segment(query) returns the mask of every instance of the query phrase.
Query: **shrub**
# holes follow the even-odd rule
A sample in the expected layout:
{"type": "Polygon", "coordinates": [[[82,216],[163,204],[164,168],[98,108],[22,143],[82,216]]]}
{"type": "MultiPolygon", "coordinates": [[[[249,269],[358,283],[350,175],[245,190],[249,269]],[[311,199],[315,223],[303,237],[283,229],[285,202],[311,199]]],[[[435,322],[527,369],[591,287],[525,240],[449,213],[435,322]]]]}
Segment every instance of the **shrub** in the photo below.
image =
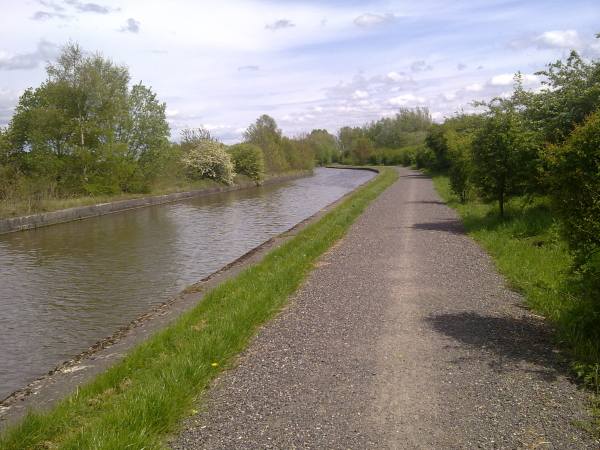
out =
{"type": "Polygon", "coordinates": [[[205,141],[190,149],[188,153],[183,158],[183,162],[186,168],[188,177],[194,180],[206,178],[225,183],[226,184],[232,184],[235,173],[234,166],[230,156],[227,152],[224,145],[218,142],[212,141],[205,141]]]}
{"type": "Polygon", "coordinates": [[[417,169],[426,168],[436,168],[436,157],[434,152],[428,147],[424,145],[416,146],[415,155],[415,164],[417,169]]]}
{"type": "Polygon", "coordinates": [[[446,134],[447,149],[447,153],[449,164],[448,174],[452,191],[459,196],[461,202],[465,203],[469,195],[472,185],[473,168],[471,147],[472,143],[472,134],[464,132],[460,134],[453,130],[449,130],[446,134]]]}
{"type": "Polygon", "coordinates": [[[581,125],[575,129],[562,146],[551,146],[545,154],[545,158],[549,166],[550,174],[551,193],[556,211],[561,220],[564,235],[570,247],[574,251],[578,264],[584,268],[600,275],[600,109],[593,114],[581,125]]]}
{"type": "Polygon", "coordinates": [[[260,147],[252,144],[244,143],[231,146],[228,150],[235,168],[235,173],[243,174],[256,181],[260,181],[264,178],[265,166],[263,153],[260,147]]]}

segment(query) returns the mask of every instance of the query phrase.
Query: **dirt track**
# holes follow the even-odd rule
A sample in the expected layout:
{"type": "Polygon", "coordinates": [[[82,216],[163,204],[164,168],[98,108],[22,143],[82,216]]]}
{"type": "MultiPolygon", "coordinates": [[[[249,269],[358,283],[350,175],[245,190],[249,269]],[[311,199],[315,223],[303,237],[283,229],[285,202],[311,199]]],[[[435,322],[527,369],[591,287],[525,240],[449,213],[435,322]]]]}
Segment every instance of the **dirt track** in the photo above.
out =
{"type": "Polygon", "coordinates": [[[597,448],[600,444],[573,423],[586,418],[586,397],[568,378],[568,372],[544,322],[524,309],[521,297],[507,288],[487,255],[464,232],[454,212],[440,201],[429,179],[415,172],[400,168],[400,180],[380,196],[355,223],[344,240],[323,257],[287,309],[263,329],[240,359],[238,367],[222,375],[205,396],[201,412],[187,421],[181,434],[170,443],[175,448],[597,448]]]}

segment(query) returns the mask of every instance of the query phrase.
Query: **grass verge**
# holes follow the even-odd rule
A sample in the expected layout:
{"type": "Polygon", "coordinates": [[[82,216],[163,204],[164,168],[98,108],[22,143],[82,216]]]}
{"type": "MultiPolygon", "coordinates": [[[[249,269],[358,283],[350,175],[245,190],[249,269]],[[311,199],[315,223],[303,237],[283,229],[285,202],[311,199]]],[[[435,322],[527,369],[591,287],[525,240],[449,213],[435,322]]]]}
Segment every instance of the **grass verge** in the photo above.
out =
{"type": "Polygon", "coordinates": [[[369,203],[397,179],[396,170],[385,168],[376,178],[355,192],[317,222],[305,228],[295,237],[270,253],[258,264],[250,267],[235,278],[220,285],[208,293],[200,304],[180,317],[177,322],[133,350],[126,358],[44,414],[30,414],[19,424],[0,437],[0,449],[50,448],[79,449],[142,449],[161,448],[168,433],[173,431],[184,416],[191,414],[194,401],[216,375],[231,364],[234,356],[244,349],[259,326],[277,313],[311,270],[316,259],[341,237],[369,203]]]}
{"type": "Polygon", "coordinates": [[[450,189],[448,177],[443,175],[433,175],[434,184],[441,197],[459,213],[469,234],[481,244],[493,258],[499,270],[507,279],[513,288],[523,294],[529,307],[537,313],[547,318],[554,327],[559,341],[569,352],[573,362],[574,372],[597,394],[592,408],[595,412],[596,422],[589,429],[600,436],[600,336],[600,312],[595,301],[578,274],[572,271],[572,258],[565,243],[561,238],[547,199],[543,198],[513,198],[507,205],[505,219],[500,219],[497,205],[473,201],[462,204],[450,189]]]}

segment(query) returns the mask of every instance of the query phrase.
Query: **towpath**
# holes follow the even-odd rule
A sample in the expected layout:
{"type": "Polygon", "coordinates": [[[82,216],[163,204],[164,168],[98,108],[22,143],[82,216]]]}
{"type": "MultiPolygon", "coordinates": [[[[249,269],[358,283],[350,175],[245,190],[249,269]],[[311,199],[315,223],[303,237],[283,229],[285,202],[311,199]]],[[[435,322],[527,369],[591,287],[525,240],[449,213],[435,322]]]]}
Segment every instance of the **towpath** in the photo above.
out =
{"type": "Polygon", "coordinates": [[[205,396],[200,413],[191,417],[171,444],[174,448],[446,448],[598,448],[600,444],[575,424],[586,419],[586,396],[568,379],[568,371],[545,323],[526,309],[520,296],[508,289],[485,252],[465,234],[454,212],[442,203],[427,176],[401,168],[399,180],[371,204],[340,243],[324,255],[286,310],[261,330],[235,368],[221,375],[205,396]]]}

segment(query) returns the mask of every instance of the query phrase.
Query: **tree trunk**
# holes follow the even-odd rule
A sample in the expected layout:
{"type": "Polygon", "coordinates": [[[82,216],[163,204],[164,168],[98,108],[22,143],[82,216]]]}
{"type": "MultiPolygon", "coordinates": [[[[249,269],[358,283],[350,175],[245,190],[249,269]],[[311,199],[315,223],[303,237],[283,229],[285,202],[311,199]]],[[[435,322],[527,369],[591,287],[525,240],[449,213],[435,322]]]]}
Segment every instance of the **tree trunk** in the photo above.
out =
{"type": "Polygon", "coordinates": [[[499,203],[500,217],[504,218],[504,191],[502,188],[499,193],[499,203]]]}

